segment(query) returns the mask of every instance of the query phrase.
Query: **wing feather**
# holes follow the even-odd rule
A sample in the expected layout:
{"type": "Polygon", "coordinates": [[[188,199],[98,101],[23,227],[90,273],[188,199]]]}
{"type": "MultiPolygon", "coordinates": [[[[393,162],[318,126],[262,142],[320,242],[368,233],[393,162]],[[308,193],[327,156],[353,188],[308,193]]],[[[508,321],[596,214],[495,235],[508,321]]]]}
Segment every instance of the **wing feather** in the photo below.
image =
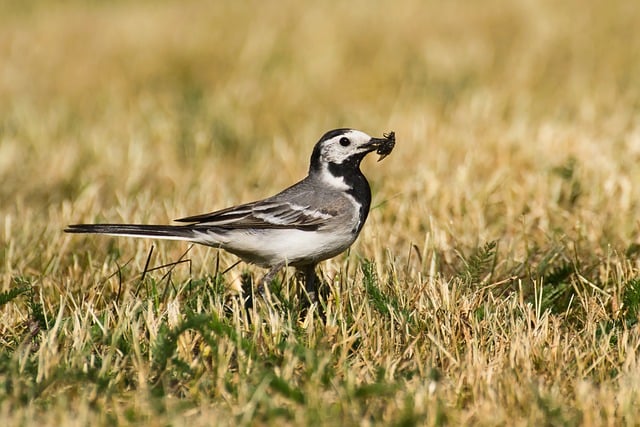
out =
{"type": "Polygon", "coordinates": [[[336,216],[336,212],[314,209],[307,205],[303,205],[287,201],[266,200],[245,204],[209,213],[177,219],[178,222],[190,223],[194,225],[227,228],[292,228],[308,230],[313,230],[317,229],[328,220],[336,216]]]}

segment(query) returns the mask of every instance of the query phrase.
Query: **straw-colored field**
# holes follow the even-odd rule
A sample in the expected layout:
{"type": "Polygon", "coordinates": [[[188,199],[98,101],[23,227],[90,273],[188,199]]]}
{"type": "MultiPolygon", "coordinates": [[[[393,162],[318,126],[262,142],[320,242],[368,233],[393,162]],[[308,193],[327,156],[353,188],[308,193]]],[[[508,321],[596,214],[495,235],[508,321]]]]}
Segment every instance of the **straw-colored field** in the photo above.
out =
{"type": "Polygon", "coordinates": [[[0,2],[0,423],[4,425],[373,425],[638,425],[640,414],[640,10],[633,1],[506,1],[206,2],[83,2],[0,2]],[[256,281],[264,272],[218,250],[179,243],[63,234],[66,224],[81,222],[162,222],[268,196],[305,176],[312,147],[324,131],[345,125],[377,136],[394,129],[398,140],[395,151],[380,164],[368,158],[362,166],[372,185],[374,197],[370,218],[352,250],[320,265],[326,286],[326,319],[300,311],[298,286],[290,270],[272,285],[276,305],[261,305],[254,323],[248,323],[237,293],[248,272],[256,281]]]}

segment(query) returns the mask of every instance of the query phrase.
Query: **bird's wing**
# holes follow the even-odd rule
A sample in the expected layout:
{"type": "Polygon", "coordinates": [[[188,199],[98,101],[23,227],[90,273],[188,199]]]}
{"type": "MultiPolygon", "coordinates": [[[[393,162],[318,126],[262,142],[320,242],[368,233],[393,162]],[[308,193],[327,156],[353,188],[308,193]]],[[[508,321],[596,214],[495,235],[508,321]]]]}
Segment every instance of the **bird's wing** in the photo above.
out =
{"type": "Polygon", "coordinates": [[[327,221],[337,216],[337,212],[331,209],[315,209],[306,204],[301,204],[290,201],[271,199],[266,199],[261,201],[245,204],[205,214],[182,218],[175,221],[191,223],[198,226],[207,226],[225,228],[294,228],[308,230],[315,230],[327,221]]]}

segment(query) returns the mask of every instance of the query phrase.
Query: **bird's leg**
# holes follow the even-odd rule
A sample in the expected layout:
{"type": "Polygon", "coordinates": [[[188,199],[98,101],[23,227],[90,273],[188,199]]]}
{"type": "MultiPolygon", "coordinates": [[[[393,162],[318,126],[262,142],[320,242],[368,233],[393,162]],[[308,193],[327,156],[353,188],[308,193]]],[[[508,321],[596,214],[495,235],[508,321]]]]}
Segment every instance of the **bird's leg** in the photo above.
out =
{"type": "Polygon", "coordinates": [[[284,262],[275,265],[270,268],[260,281],[256,290],[258,295],[265,296],[265,290],[271,283],[279,271],[285,266],[284,262]]]}
{"type": "Polygon", "coordinates": [[[318,302],[318,287],[319,279],[315,271],[316,264],[312,264],[302,268],[305,280],[305,289],[308,299],[311,304],[318,302]]]}
{"type": "Polygon", "coordinates": [[[300,313],[303,317],[307,315],[309,309],[315,304],[317,313],[321,320],[325,323],[326,319],[325,307],[319,302],[318,296],[320,280],[315,271],[316,264],[311,264],[297,270],[304,275],[305,281],[305,288],[306,300],[302,301],[302,305],[300,313]]]}
{"type": "Polygon", "coordinates": [[[284,262],[272,266],[259,282],[255,292],[250,289],[248,293],[248,297],[245,301],[245,309],[251,309],[254,305],[254,295],[262,297],[266,296],[265,295],[265,290],[270,284],[277,274],[285,265],[284,262]]]}

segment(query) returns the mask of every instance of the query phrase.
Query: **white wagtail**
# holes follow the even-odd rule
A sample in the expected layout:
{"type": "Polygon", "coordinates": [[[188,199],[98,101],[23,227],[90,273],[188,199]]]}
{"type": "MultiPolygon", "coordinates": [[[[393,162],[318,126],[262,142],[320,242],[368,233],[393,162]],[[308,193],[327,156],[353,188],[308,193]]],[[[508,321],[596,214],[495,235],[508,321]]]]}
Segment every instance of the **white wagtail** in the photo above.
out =
{"type": "Polygon", "coordinates": [[[258,290],[260,294],[284,266],[293,266],[304,275],[306,291],[311,302],[317,301],[317,278],[315,268],[319,262],[335,256],[349,248],[360,232],[368,216],[371,200],[371,191],[367,180],[360,170],[360,163],[367,154],[377,150],[381,160],[391,152],[395,144],[395,135],[393,131],[380,138],[374,138],[358,130],[342,128],[326,132],[315,146],[311,158],[307,177],[290,187],[271,197],[205,214],[187,217],[175,221],[189,224],[181,225],[102,224],[82,224],[70,225],[65,231],[71,233],[90,233],[191,241],[196,243],[224,249],[245,261],[269,269],[259,284],[258,290]]]}

